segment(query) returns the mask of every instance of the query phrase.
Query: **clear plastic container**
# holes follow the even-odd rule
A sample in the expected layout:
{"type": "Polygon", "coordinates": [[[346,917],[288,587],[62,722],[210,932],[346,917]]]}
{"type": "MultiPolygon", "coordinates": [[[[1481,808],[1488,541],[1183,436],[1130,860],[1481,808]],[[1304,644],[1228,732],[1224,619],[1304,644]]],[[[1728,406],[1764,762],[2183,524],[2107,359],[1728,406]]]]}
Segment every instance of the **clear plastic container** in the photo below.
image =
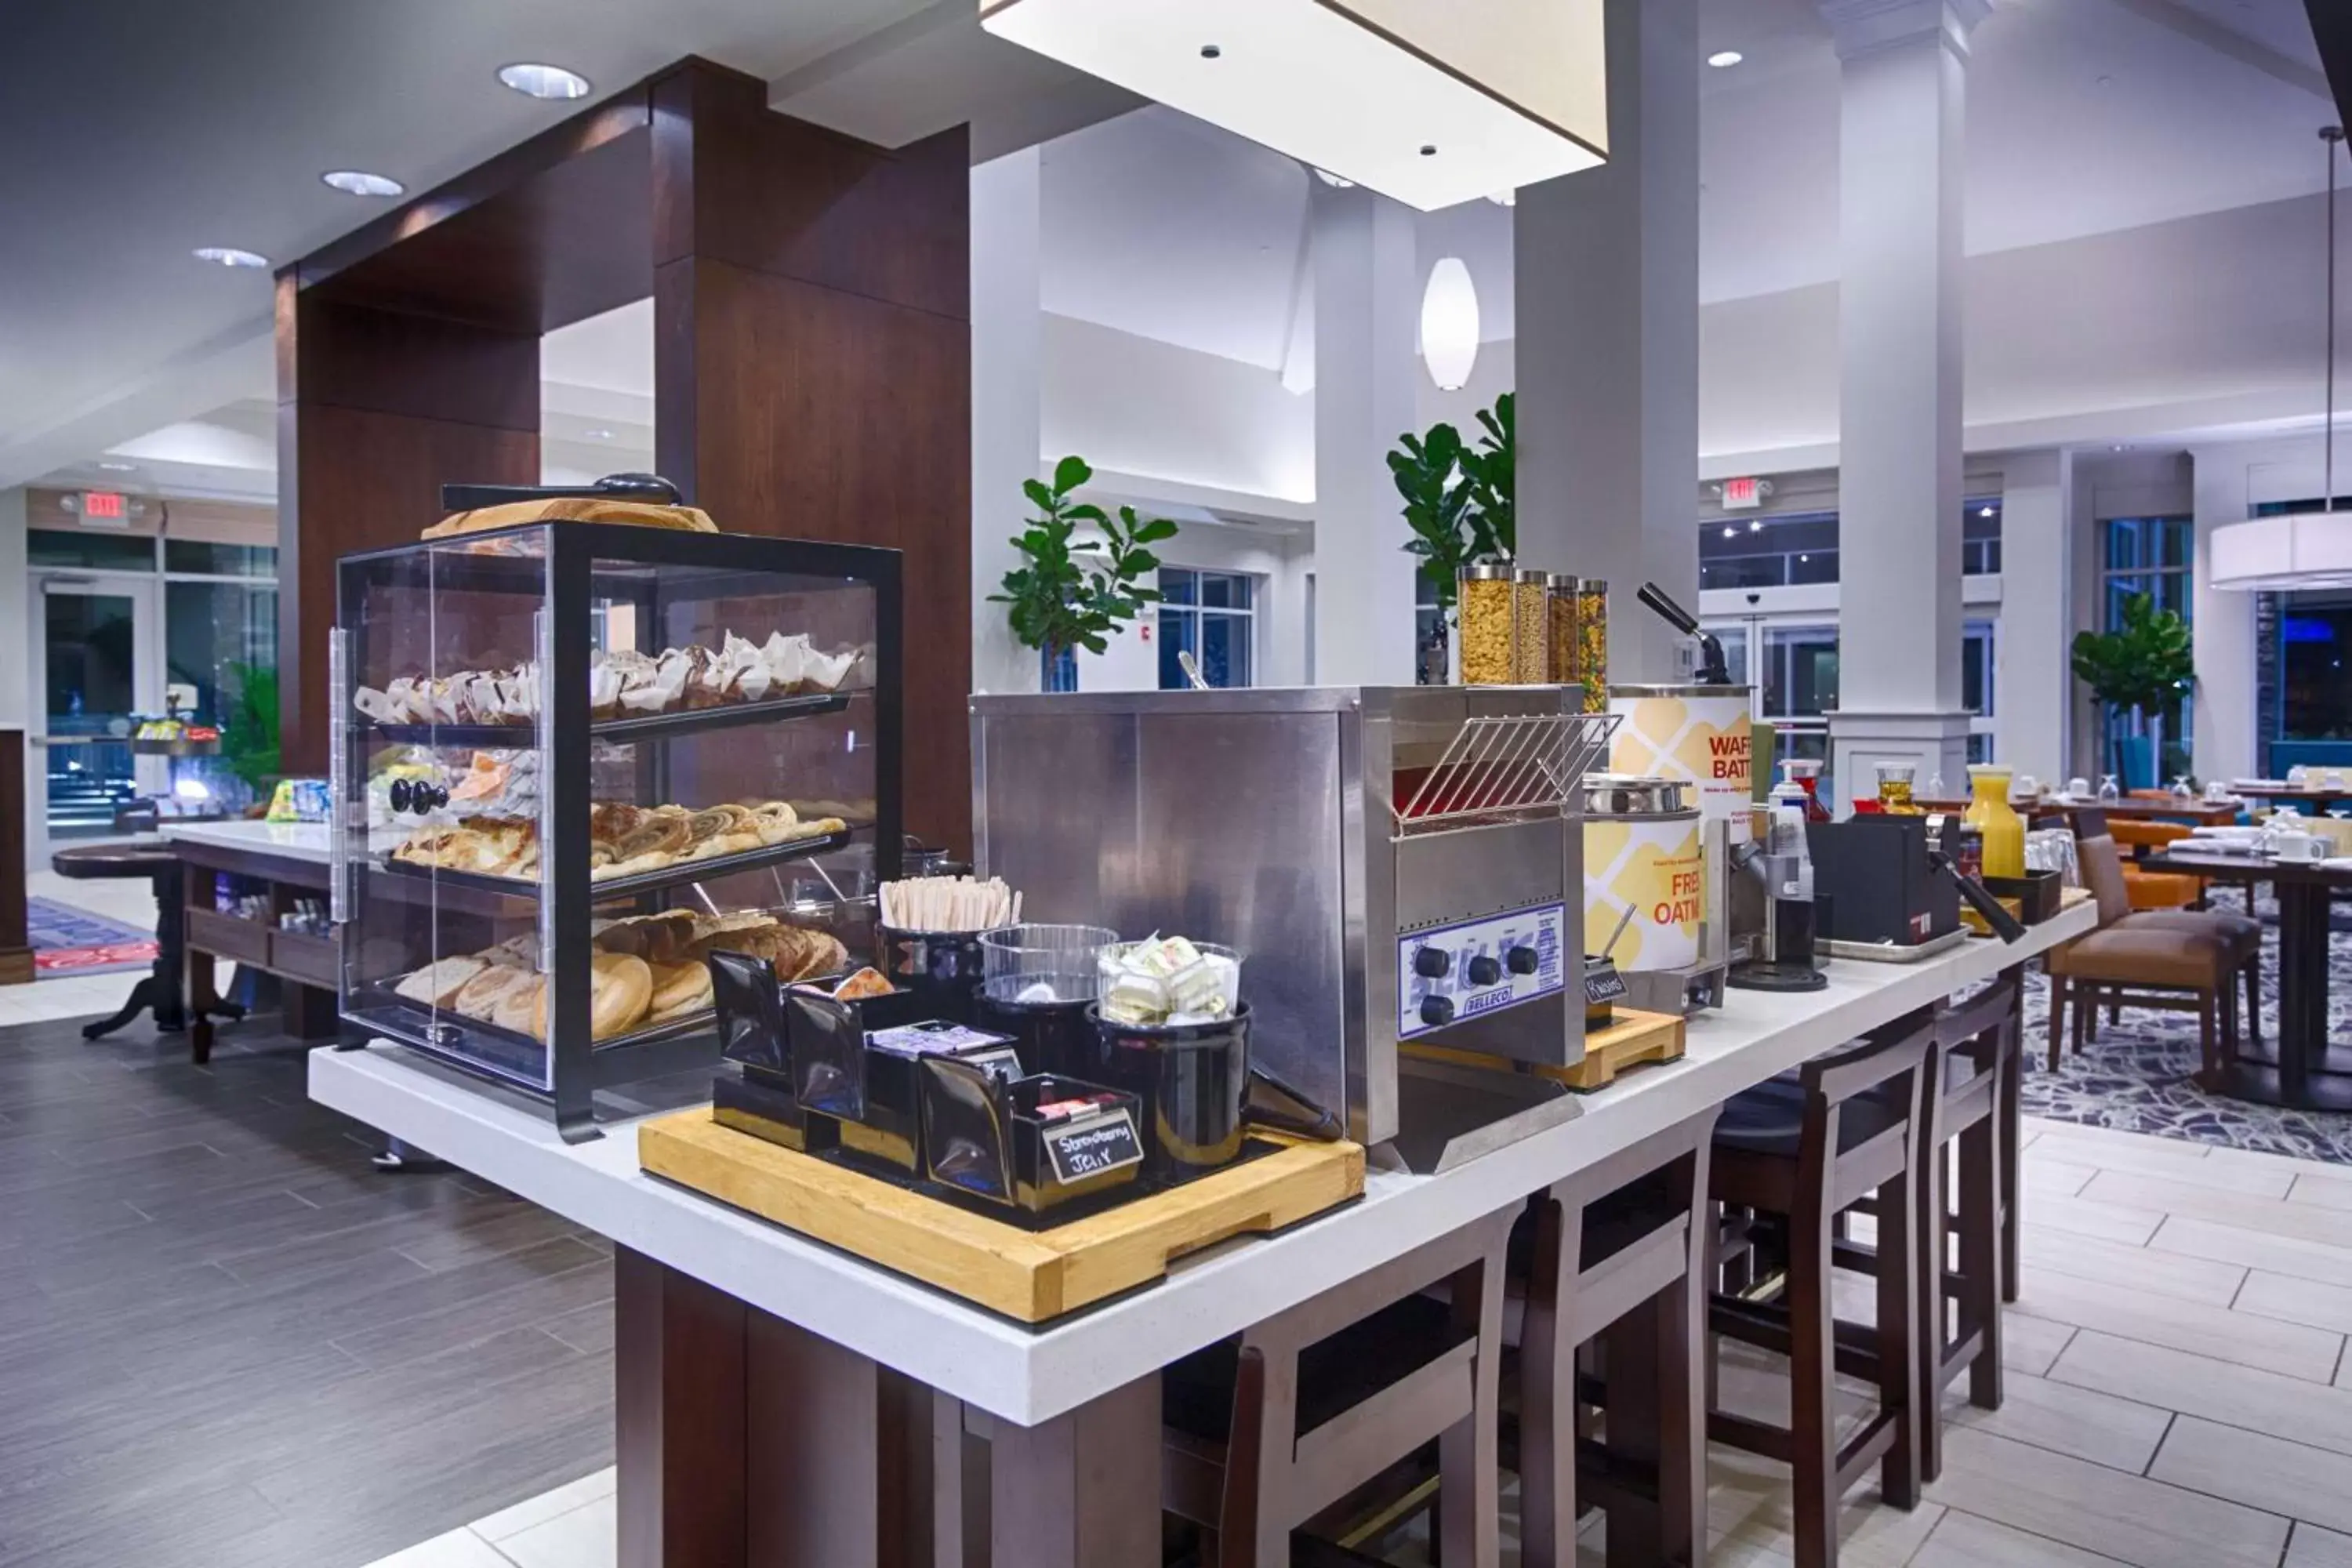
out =
{"type": "Polygon", "coordinates": [[[991,999],[1009,1003],[1033,1003],[1092,1001],[1101,994],[1100,955],[1106,948],[1120,944],[1118,931],[1108,928],[1071,924],[1024,923],[985,931],[979,938],[982,966],[982,988],[991,999]]]}
{"type": "Polygon", "coordinates": [[[1552,573],[1532,569],[1519,569],[1513,574],[1513,678],[1516,684],[1540,685],[1550,679],[1549,599],[1552,573]]]}
{"type": "Polygon", "coordinates": [[[1479,564],[1463,567],[1458,577],[1458,612],[1460,626],[1460,674],[1465,685],[1505,685],[1513,683],[1516,675],[1515,597],[1511,569],[1503,565],[1479,564]]]}

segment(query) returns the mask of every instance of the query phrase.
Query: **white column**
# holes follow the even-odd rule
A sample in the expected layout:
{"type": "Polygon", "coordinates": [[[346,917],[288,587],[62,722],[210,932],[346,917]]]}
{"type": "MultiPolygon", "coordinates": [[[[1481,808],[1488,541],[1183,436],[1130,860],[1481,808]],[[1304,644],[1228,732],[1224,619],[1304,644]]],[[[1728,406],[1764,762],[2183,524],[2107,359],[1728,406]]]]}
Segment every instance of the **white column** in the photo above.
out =
{"type": "Polygon", "coordinates": [[[1847,798],[1869,788],[1874,761],[1911,759],[1923,783],[1939,774],[1953,790],[1962,781],[1968,724],[1961,702],[1962,303],[1960,291],[1965,198],[1963,122],[1968,33],[1990,10],[1988,0],[1822,0],[1842,62],[1841,205],[1841,697],[1831,724],[1833,771],[1847,798]]]}
{"type": "Polygon", "coordinates": [[[1515,211],[1519,553],[1523,563],[1607,581],[1611,588],[1611,674],[1617,681],[1662,682],[1675,679],[1675,634],[1634,599],[1641,582],[1653,581],[1693,613],[1697,613],[1698,60],[1696,0],[1607,0],[1611,158],[1605,166],[1520,191],[1515,211]]]}
{"type": "Polygon", "coordinates": [[[1041,461],[1040,153],[1034,147],[975,166],[971,173],[971,336],[972,391],[972,679],[976,691],[1037,691],[1041,684],[1040,656],[1013,637],[1003,605],[988,603],[1005,574],[1020,564],[1020,553],[1010,543],[1029,510],[1021,484],[1039,475],[1041,461]]]}
{"type": "Polygon", "coordinates": [[[2066,450],[2017,454],[2003,464],[2001,595],[1994,701],[1998,758],[2009,767],[2062,785],[2072,775],[2070,647],[2074,616],[2072,574],[2074,536],[2081,525],[2074,510],[2074,457],[2066,450]]]}
{"type": "MultiPolygon", "coordinates": [[[[2191,769],[2200,780],[2253,777],[2257,770],[2257,668],[2256,595],[2214,587],[2210,575],[2210,542],[2213,530],[2252,516],[2251,467],[2244,449],[2219,447],[2191,448],[2194,513],[2193,577],[2190,617],[2196,679],[2192,714],[2191,769]]],[[[2324,488],[2315,468],[2308,491],[2316,495],[2324,488]]],[[[2313,442],[2312,456],[2320,457],[2320,443],[2313,442]]]]}
{"type": "Polygon", "coordinates": [[[1316,400],[1316,679],[1323,685],[1412,685],[1414,679],[1413,611],[1416,560],[1402,549],[1411,536],[1385,457],[1414,427],[1415,378],[1423,374],[1416,351],[1421,291],[1412,213],[1401,205],[1360,188],[1339,190],[1310,177],[1314,233],[1316,400]]]}

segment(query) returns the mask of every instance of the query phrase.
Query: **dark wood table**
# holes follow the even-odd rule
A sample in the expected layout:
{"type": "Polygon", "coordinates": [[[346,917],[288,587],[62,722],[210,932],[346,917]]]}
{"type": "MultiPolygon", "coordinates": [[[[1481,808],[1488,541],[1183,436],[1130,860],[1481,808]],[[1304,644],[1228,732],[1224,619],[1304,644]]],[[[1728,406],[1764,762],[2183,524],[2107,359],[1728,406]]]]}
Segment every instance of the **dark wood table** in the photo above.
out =
{"type": "Polygon", "coordinates": [[[279,980],[282,1032],[301,1040],[332,1040],[339,1033],[340,939],[289,928],[279,923],[299,905],[327,903],[331,878],[324,828],[240,822],[169,825],[170,849],[184,868],[185,980],[191,1012],[191,1056],[199,1064],[208,1060],[213,1042],[212,1016],[236,1017],[242,1013],[218,999],[213,989],[214,959],[222,957],[279,980]],[[215,906],[215,889],[221,873],[264,900],[265,907],[254,917],[225,912],[215,906]]]}
{"type": "Polygon", "coordinates": [[[59,876],[73,879],[142,879],[151,882],[157,904],[157,955],[150,973],[135,983],[121,1008],[110,1017],[84,1026],[84,1039],[96,1040],[132,1022],[142,1011],[152,1011],[157,1030],[173,1034],[187,1027],[182,981],[184,948],[182,863],[169,844],[159,837],[69,847],[54,853],[51,866],[59,876]]]}
{"type": "MultiPolygon", "coordinates": [[[[2036,802],[2012,798],[2011,807],[2034,824],[2060,817],[2075,818],[2092,812],[2126,819],[2174,821],[2197,826],[2217,826],[2235,823],[2243,808],[2242,803],[2211,804],[2200,800],[2189,802],[2128,798],[2108,803],[2047,798],[2036,802]]],[[[1942,813],[1964,812],[1972,802],[1962,798],[1936,798],[1916,801],[1923,810],[1942,813]]]]}
{"type": "Polygon", "coordinates": [[[2299,804],[2308,805],[2316,813],[2324,814],[2336,805],[2352,804],[2352,788],[2301,787],[2285,786],[2265,787],[2252,783],[2233,784],[2231,788],[2241,795],[2278,804],[2299,804]]]}
{"type": "Polygon", "coordinates": [[[2328,1038],[2330,906],[2335,893],[2352,889],[2352,866],[2284,862],[2260,857],[2191,853],[2174,849],[2147,858],[2139,863],[2152,870],[2177,872],[2214,880],[2273,884],[2279,906],[2279,1019],[2274,1055],[2252,1053],[2242,1041],[2209,1089],[2231,1098],[2300,1110],[2352,1111],[2352,1047],[2334,1051],[2328,1038]]]}

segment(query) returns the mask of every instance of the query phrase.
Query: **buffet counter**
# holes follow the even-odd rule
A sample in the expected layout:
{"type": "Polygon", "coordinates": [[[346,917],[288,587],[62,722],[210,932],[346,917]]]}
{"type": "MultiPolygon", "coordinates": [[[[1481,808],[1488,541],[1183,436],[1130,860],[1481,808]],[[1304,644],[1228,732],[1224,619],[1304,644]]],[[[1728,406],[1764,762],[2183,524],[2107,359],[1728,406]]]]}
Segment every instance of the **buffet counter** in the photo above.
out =
{"type": "MultiPolygon", "coordinates": [[[[796,1377],[874,1376],[874,1367],[996,1416],[997,1562],[1109,1564],[1141,1548],[1145,1532],[1123,1515],[1157,1521],[1159,1370],[1177,1358],[1372,1270],[1811,1058],[2094,929],[2096,912],[2085,903],[2067,910],[2010,947],[1980,940],[1915,964],[1831,963],[1826,990],[1800,995],[1735,991],[1724,1009],[1691,1019],[1684,1059],[1635,1072],[1580,1101],[1573,1119],[1438,1175],[1372,1170],[1361,1202],[1270,1239],[1229,1245],[1183,1261],[1162,1283],[1037,1331],[1024,1328],[640,1173],[634,1125],[610,1125],[603,1140],[572,1145],[541,1115],[394,1046],[310,1058],[311,1097],[610,1237],[620,1249],[623,1563],[687,1563],[709,1540],[681,1521],[676,1486],[692,1486],[677,1452],[632,1440],[632,1421],[680,1427],[680,1386],[695,1374],[676,1341],[631,1317],[708,1310],[709,1290],[793,1342],[796,1377]]],[[[800,1468],[748,1489],[792,1500],[796,1536],[823,1528],[816,1516],[874,1507],[877,1493],[817,1477],[842,1458],[806,1442],[776,1450],[775,1465],[800,1468]]],[[[782,1508],[739,1489],[731,1508],[782,1508]]],[[[887,1398],[868,1393],[866,1408],[877,1424],[887,1398]]]]}
{"type": "Polygon", "coordinates": [[[332,854],[330,829],[322,824],[219,821],[179,823],[166,820],[159,830],[184,865],[183,984],[189,1012],[191,1057],[199,1065],[210,1059],[215,1017],[236,1018],[241,1011],[215,994],[215,959],[226,959],[279,979],[282,1030],[299,1039],[328,1039],[336,1035],[341,945],[327,921],[332,854]]]}

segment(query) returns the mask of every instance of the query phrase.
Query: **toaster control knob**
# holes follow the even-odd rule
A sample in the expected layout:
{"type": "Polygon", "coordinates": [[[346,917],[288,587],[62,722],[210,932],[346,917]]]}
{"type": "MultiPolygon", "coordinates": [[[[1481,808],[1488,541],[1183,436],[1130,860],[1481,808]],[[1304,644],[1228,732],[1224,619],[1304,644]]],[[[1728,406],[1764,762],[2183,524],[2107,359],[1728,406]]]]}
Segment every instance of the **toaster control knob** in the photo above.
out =
{"type": "Polygon", "coordinates": [[[1516,946],[1508,950],[1505,961],[1511,973],[1521,975],[1529,975],[1537,973],[1538,966],[1538,955],[1533,948],[1523,946],[1516,946]]]}
{"type": "Polygon", "coordinates": [[[1470,984],[1476,987],[1493,986],[1501,981],[1503,973],[1501,962],[1492,955],[1479,955],[1472,958],[1467,964],[1467,975],[1470,984]]]}
{"type": "Polygon", "coordinates": [[[1451,1022],[1454,1015],[1454,1005],[1450,999],[1443,996],[1433,995],[1424,998],[1421,1005],[1420,1016],[1424,1026],[1432,1027],[1441,1026],[1451,1022]]]}
{"type": "Polygon", "coordinates": [[[1416,950],[1412,964],[1416,974],[1426,979],[1440,979],[1447,975],[1451,968],[1452,957],[1448,951],[1440,947],[1424,946],[1416,950]]]}

